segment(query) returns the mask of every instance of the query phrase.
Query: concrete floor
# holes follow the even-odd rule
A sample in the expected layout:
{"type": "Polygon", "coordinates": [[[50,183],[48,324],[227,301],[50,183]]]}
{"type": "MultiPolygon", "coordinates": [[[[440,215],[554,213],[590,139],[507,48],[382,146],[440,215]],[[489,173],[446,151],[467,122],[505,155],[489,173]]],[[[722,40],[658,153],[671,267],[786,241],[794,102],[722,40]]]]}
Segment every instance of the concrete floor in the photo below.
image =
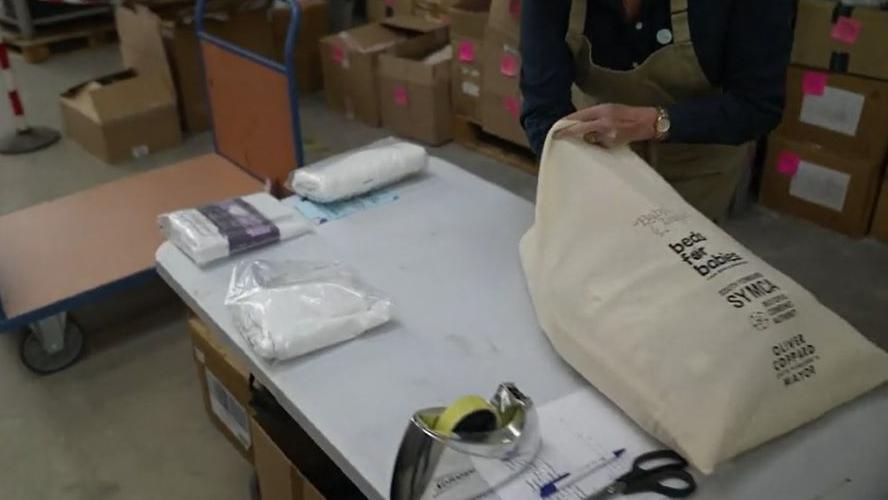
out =
{"type": "MultiPolygon", "coordinates": [[[[0,335],[0,471],[0,496],[3,500],[84,499],[246,499],[250,468],[207,421],[201,403],[181,307],[155,284],[108,304],[79,312],[88,331],[89,351],[82,361],[65,372],[47,377],[35,377],[18,360],[18,335],[0,335]]],[[[758,254],[800,282],[884,348],[888,347],[888,246],[870,240],[854,241],[809,224],[756,207],[726,223],[727,230],[758,254]]],[[[67,140],[44,151],[20,157],[0,157],[0,214],[211,150],[211,140],[206,134],[188,139],[182,147],[119,166],[106,166],[67,140]]],[[[60,126],[56,95],[69,86],[120,67],[115,46],[62,55],[40,65],[28,65],[16,57],[13,62],[31,121],[36,124],[60,126]]],[[[327,112],[317,95],[302,102],[308,159],[316,159],[335,152],[330,145],[343,149],[384,137],[386,132],[365,127],[327,112]]],[[[534,199],[535,178],[451,144],[434,153],[526,198],[534,199]]],[[[8,110],[0,105],[0,133],[11,130],[8,110]]]]}

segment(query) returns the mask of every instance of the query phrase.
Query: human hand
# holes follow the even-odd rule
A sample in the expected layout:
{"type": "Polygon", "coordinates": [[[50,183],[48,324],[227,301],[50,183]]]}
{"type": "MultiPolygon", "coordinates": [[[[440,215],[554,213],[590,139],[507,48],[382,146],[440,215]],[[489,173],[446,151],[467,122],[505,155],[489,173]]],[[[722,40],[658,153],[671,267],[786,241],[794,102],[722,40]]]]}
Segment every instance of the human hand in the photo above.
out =
{"type": "Polygon", "coordinates": [[[555,132],[555,138],[581,137],[589,142],[598,144],[610,148],[635,142],[653,139],[656,135],[655,126],[658,115],[657,109],[653,107],[638,107],[615,104],[600,104],[577,111],[565,117],[565,119],[578,121],[578,123],[555,132]]]}

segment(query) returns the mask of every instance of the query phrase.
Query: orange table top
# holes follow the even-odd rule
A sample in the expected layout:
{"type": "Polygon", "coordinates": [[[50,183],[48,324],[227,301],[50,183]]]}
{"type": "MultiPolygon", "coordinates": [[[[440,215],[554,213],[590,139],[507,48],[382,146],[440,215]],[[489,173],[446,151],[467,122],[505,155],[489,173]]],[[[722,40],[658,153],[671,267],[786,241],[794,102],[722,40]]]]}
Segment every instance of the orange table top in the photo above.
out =
{"type": "Polygon", "coordinates": [[[160,214],[263,190],[263,184],[221,156],[211,154],[108,183],[0,217],[0,302],[7,318],[14,318],[49,307],[153,268],[155,251],[163,241],[155,219],[160,214]]]}

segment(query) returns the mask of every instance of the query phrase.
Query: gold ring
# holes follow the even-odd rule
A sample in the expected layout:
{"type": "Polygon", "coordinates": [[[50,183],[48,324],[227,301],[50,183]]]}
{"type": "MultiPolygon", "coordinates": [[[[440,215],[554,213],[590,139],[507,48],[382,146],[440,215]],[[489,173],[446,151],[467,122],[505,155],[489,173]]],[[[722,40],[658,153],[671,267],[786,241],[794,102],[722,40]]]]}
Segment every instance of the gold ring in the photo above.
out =
{"type": "Polygon", "coordinates": [[[598,144],[597,135],[595,131],[590,131],[585,134],[584,134],[583,138],[587,143],[592,144],[598,144]]]}

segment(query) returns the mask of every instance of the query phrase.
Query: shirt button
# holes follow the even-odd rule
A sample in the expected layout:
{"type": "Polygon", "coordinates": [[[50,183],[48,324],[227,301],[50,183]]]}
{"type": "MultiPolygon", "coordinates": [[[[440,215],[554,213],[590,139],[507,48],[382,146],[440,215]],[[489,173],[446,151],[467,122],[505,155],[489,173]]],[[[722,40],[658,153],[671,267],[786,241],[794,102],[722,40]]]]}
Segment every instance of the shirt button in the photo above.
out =
{"type": "Polygon", "coordinates": [[[638,30],[642,30],[643,28],[643,23],[641,22],[637,22],[635,25],[635,29],[638,30]]]}
{"type": "Polygon", "coordinates": [[[662,29],[657,32],[656,37],[657,41],[662,45],[666,45],[670,43],[673,39],[673,35],[671,31],[667,29],[662,29]]]}

